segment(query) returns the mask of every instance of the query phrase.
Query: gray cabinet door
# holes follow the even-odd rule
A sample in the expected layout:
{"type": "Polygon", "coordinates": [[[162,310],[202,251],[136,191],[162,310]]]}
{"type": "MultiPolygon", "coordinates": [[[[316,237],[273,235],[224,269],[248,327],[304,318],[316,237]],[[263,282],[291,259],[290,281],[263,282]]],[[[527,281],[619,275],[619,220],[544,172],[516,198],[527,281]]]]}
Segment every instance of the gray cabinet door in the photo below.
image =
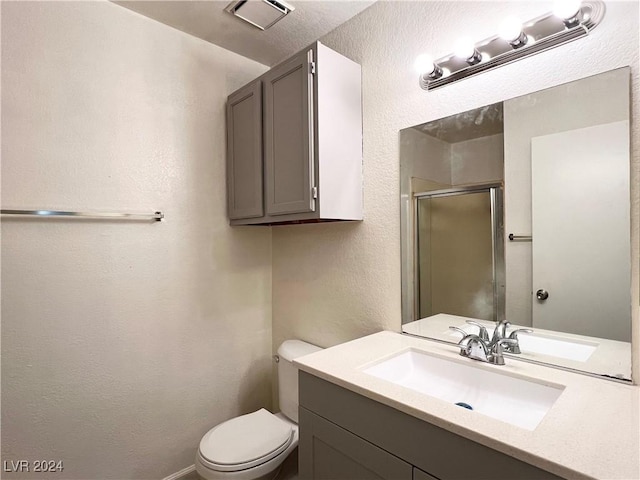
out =
{"type": "Polygon", "coordinates": [[[414,467],[413,470],[413,480],[438,480],[438,479],[419,469],[414,467]]]}
{"type": "Polygon", "coordinates": [[[311,72],[311,63],[313,59],[313,50],[298,55],[270,71],[263,77],[265,98],[264,103],[265,113],[264,117],[266,210],[268,215],[279,215],[315,211],[315,202],[310,190],[313,186],[314,169],[313,134],[313,76],[311,72]]]}
{"type": "Polygon", "coordinates": [[[301,407],[299,413],[300,438],[299,445],[299,475],[302,480],[412,480],[412,466],[396,457],[353,434],[301,407]]]}
{"type": "Polygon", "coordinates": [[[264,216],[263,188],[262,129],[262,99],[261,82],[258,81],[245,87],[229,96],[227,103],[227,187],[228,215],[230,219],[236,219],[260,217],[264,216]]]}

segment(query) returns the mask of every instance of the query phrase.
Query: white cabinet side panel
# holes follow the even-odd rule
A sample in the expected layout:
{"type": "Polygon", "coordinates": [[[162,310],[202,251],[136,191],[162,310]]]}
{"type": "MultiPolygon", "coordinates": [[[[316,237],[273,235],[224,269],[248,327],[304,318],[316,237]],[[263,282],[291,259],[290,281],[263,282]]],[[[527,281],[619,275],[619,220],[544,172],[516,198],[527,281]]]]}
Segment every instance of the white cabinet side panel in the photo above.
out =
{"type": "Polygon", "coordinates": [[[354,62],[333,51],[322,44],[318,44],[316,72],[318,76],[318,143],[316,152],[318,156],[319,168],[319,186],[320,217],[328,219],[363,220],[362,155],[362,112],[361,67],[354,62]]]}

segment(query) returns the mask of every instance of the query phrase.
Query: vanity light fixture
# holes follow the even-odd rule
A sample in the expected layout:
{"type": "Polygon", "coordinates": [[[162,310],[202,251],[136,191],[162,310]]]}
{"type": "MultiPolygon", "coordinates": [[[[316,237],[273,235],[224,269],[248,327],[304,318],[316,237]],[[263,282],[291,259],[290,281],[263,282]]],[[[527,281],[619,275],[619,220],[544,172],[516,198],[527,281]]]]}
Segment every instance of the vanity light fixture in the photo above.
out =
{"type": "Polygon", "coordinates": [[[602,21],[605,14],[605,3],[601,0],[556,0],[554,10],[524,23],[515,17],[507,17],[500,26],[499,34],[476,43],[469,38],[459,39],[454,48],[454,53],[440,58],[434,61],[426,55],[419,55],[414,65],[419,74],[420,87],[429,91],[471,76],[553,48],[585,36],[602,21]]]}
{"type": "Polygon", "coordinates": [[[522,22],[517,17],[511,16],[506,18],[501,24],[499,30],[499,36],[510,44],[512,48],[519,48],[527,44],[528,40],[527,36],[523,31],[522,22]]]}
{"type": "Polygon", "coordinates": [[[476,47],[473,41],[470,37],[464,37],[459,39],[454,47],[454,55],[460,59],[464,60],[467,64],[472,65],[476,65],[482,61],[482,56],[476,47]]]}
{"type": "Polygon", "coordinates": [[[580,18],[581,0],[557,0],[555,3],[553,12],[555,16],[563,20],[564,24],[569,28],[578,25],[580,22],[580,18]]]}
{"type": "Polygon", "coordinates": [[[414,67],[416,71],[419,75],[427,76],[428,78],[435,79],[442,77],[444,72],[438,65],[436,65],[431,57],[425,54],[422,54],[417,57],[414,63],[414,67]]]}

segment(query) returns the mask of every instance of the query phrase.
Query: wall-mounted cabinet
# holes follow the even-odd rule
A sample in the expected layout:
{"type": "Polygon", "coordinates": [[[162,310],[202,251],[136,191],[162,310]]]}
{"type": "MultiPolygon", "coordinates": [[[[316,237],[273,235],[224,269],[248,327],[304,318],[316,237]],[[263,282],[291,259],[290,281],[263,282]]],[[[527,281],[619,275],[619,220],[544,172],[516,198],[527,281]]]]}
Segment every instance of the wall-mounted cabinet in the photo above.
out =
{"type": "Polygon", "coordinates": [[[362,220],[362,125],[361,70],[359,65],[317,42],[310,47],[272,69],[253,82],[230,95],[227,104],[227,175],[228,213],[231,225],[272,224],[302,222],[362,220]]]}

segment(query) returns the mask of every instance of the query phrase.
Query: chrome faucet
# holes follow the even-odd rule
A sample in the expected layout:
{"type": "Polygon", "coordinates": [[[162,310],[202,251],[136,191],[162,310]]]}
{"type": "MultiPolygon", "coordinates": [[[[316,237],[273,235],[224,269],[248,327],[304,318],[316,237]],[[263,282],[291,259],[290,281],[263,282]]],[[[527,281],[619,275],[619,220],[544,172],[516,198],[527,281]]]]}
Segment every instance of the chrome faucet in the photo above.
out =
{"type": "Polygon", "coordinates": [[[488,344],[475,334],[469,334],[462,338],[458,344],[460,351],[460,355],[476,360],[487,362],[490,354],[488,344]]]}
{"type": "Polygon", "coordinates": [[[501,339],[507,338],[506,333],[508,327],[512,324],[506,320],[496,321],[496,326],[494,330],[491,342],[492,344],[496,342],[501,339]]]}
{"type": "Polygon", "coordinates": [[[506,320],[497,321],[491,340],[485,326],[478,322],[471,320],[466,320],[466,323],[478,327],[479,330],[477,334],[470,334],[462,328],[451,326],[448,328],[463,335],[458,345],[461,349],[460,355],[474,359],[500,365],[504,365],[503,353],[517,354],[521,353],[519,342],[518,334],[523,333],[533,333],[533,330],[526,328],[517,329],[513,331],[507,336],[507,329],[511,324],[506,320]]]}
{"type": "Polygon", "coordinates": [[[494,345],[501,339],[507,339],[515,340],[515,343],[509,343],[504,346],[504,352],[514,354],[520,354],[521,352],[519,345],[518,333],[533,333],[533,330],[525,328],[514,330],[507,338],[507,329],[511,324],[507,320],[497,321],[490,345],[494,345]]]}
{"type": "Polygon", "coordinates": [[[509,344],[505,346],[505,352],[513,354],[520,354],[521,352],[519,344],[518,333],[533,333],[532,329],[523,328],[515,330],[510,334],[508,338],[516,341],[516,344],[509,344]]]}
{"type": "Polygon", "coordinates": [[[502,338],[493,343],[488,343],[479,336],[475,334],[467,334],[463,330],[456,327],[449,327],[453,330],[465,333],[463,337],[458,344],[460,351],[460,355],[472,359],[489,363],[496,365],[504,365],[503,345],[512,346],[517,344],[517,340],[509,338],[502,338]]]}
{"type": "Polygon", "coordinates": [[[466,320],[467,324],[475,326],[479,328],[479,331],[478,336],[487,343],[489,343],[489,336],[485,326],[479,323],[472,320],[466,320]]]}
{"type": "Polygon", "coordinates": [[[499,340],[494,344],[490,347],[491,351],[491,363],[498,365],[504,365],[505,363],[503,353],[508,348],[518,347],[518,341],[514,339],[508,338],[504,338],[499,340]],[[504,350],[503,349],[503,345],[505,346],[504,350]]]}

